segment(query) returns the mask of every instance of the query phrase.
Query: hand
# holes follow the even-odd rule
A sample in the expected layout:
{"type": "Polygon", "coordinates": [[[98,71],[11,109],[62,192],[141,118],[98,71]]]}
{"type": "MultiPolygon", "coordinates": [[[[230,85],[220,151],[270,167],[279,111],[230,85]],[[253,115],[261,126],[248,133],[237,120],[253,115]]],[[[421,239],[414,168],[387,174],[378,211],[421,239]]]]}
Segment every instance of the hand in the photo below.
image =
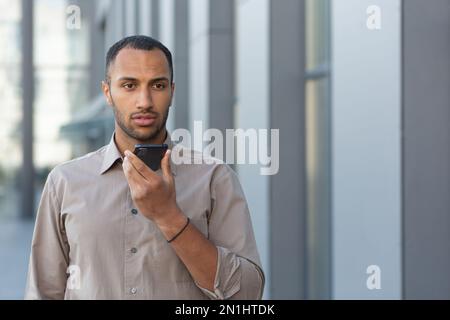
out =
{"type": "Polygon", "coordinates": [[[139,210],[143,215],[154,222],[159,226],[166,225],[176,217],[182,214],[176,202],[176,195],[174,178],[170,169],[170,150],[167,150],[161,162],[162,176],[152,170],[140,159],[134,154],[126,149],[123,164],[123,169],[131,191],[132,198],[139,210]]]}

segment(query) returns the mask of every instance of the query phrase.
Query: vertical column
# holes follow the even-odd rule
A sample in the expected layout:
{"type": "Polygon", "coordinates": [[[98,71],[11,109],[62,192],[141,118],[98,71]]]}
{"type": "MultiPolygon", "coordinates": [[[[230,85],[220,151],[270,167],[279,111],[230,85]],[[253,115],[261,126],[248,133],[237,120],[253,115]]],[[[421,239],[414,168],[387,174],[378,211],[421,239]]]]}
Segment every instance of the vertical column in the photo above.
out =
{"type": "Polygon", "coordinates": [[[115,27],[114,28],[113,43],[123,38],[125,33],[125,4],[124,0],[114,0],[112,1],[112,5],[114,12],[113,19],[111,22],[111,26],[115,27]]]}
{"type": "Polygon", "coordinates": [[[34,91],[34,76],[33,53],[33,14],[34,0],[22,0],[22,63],[23,113],[22,140],[23,148],[23,166],[21,174],[22,182],[22,197],[21,199],[22,217],[27,218],[31,218],[34,213],[34,203],[35,199],[34,190],[34,179],[35,173],[33,159],[33,113],[34,91]]]}
{"type": "Polygon", "coordinates": [[[160,35],[160,16],[159,18],[160,12],[160,1],[158,0],[152,0],[151,3],[151,18],[150,22],[151,26],[151,36],[156,39],[159,39],[160,35]]]}
{"type": "Polygon", "coordinates": [[[332,197],[332,273],[333,299],[401,299],[401,21],[401,0],[347,0],[332,2],[332,197]]]}
{"type": "Polygon", "coordinates": [[[171,112],[174,114],[174,128],[188,128],[189,108],[189,28],[188,0],[175,0],[175,19],[174,26],[175,30],[174,35],[174,61],[176,89],[175,93],[174,106],[171,112]]]}
{"type": "MultiPolygon", "coordinates": [[[[175,0],[163,0],[159,5],[160,14],[159,15],[159,39],[172,53],[172,58],[174,61],[175,56],[174,47],[174,41],[175,33],[174,35],[175,19],[175,0]]],[[[174,128],[175,116],[174,111],[176,102],[173,99],[166,125],[169,132],[172,132],[174,128]]]]}
{"type": "Polygon", "coordinates": [[[209,94],[210,82],[209,61],[210,57],[209,52],[209,8],[210,2],[207,0],[199,0],[195,1],[188,1],[189,11],[189,81],[190,85],[189,104],[190,106],[188,128],[191,132],[194,132],[194,121],[202,121],[204,129],[209,127],[209,94]]]}
{"type": "Polygon", "coordinates": [[[108,2],[108,5],[105,5],[106,9],[104,10],[106,11],[105,18],[105,56],[107,51],[114,43],[115,41],[115,25],[114,18],[115,20],[114,7],[114,3],[112,2],[108,2]]]}
{"type": "Polygon", "coordinates": [[[450,213],[450,183],[449,179],[450,173],[450,59],[450,6],[447,0],[422,1],[418,0],[405,0],[403,4],[403,108],[404,131],[403,150],[403,188],[404,204],[403,227],[404,299],[450,299],[450,213]]]}
{"type": "Polygon", "coordinates": [[[152,15],[151,0],[138,0],[139,2],[139,32],[140,34],[150,36],[151,34],[151,27],[152,15]]]}
{"type": "MultiPolygon", "coordinates": [[[[89,93],[90,99],[93,99],[100,94],[101,82],[104,78],[105,66],[105,37],[104,24],[106,19],[103,15],[99,15],[95,10],[99,8],[95,1],[84,1],[82,8],[82,15],[87,14],[87,22],[89,25],[90,30],[89,43],[89,54],[90,58],[89,75],[89,93]]],[[[82,26],[82,28],[86,26],[82,26]]]]}
{"type": "Polygon", "coordinates": [[[235,99],[235,77],[234,73],[235,69],[234,32],[234,1],[210,0],[209,15],[209,79],[212,79],[209,83],[209,126],[220,130],[225,134],[225,129],[234,128],[233,114],[233,110],[235,99]]]}
{"type": "Polygon", "coordinates": [[[303,299],[305,295],[305,219],[306,215],[305,192],[305,94],[304,86],[305,70],[305,36],[304,32],[305,20],[305,4],[303,0],[270,1],[270,79],[269,91],[270,97],[270,128],[279,129],[280,136],[279,173],[270,177],[270,185],[271,271],[271,298],[278,299],[303,299]]]}
{"type": "Polygon", "coordinates": [[[214,128],[222,130],[233,127],[233,109],[235,96],[234,77],[234,1],[209,0],[201,0],[189,3],[190,41],[189,63],[190,71],[190,84],[197,84],[192,89],[190,97],[191,112],[189,125],[192,126],[194,121],[203,121],[203,129],[214,128]]]}
{"type": "MultiPolygon", "coordinates": [[[[269,18],[270,0],[250,0],[246,1],[236,1],[236,55],[236,84],[235,127],[245,130],[252,129],[266,129],[270,128],[269,119],[269,18]]],[[[269,186],[269,177],[260,174],[260,165],[236,165],[235,167],[246,196],[253,224],[257,244],[266,281],[264,299],[270,299],[270,286],[271,280],[270,257],[269,186]]]]}
{"type": "Polygon", "coordinates": [[[137,4],[136,0],[128,0],[124,3],[125,17],[125,36],[128,36],[135,35],[137,31],[138,20],[137,11],[137,4]]]}
{"type": "Polygon", "coordinates": [[[306,221],[307,225],[306,257],[307,261],[307,299],[330,299],[331,293],[331,157],[331,125],[330,80],[330,53],[331,39],[330,12],[331,0],[305,0],[306,66],[306,78],[305,91],[306,97],[305,101],[306,143],[306,175],[307,193],[306,197],[307,209],[306,221]]]}

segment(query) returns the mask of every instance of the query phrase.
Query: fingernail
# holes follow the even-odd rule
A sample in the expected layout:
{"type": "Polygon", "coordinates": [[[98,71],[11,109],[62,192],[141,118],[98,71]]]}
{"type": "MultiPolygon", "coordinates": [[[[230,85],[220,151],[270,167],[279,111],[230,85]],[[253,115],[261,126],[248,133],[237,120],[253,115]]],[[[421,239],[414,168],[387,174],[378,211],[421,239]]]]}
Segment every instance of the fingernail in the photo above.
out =
{"type": "Polygon", "coordinates": [[[125,156],[130,156],[131,154],[131,152],[127,150],[124,152],[125,156]]]}

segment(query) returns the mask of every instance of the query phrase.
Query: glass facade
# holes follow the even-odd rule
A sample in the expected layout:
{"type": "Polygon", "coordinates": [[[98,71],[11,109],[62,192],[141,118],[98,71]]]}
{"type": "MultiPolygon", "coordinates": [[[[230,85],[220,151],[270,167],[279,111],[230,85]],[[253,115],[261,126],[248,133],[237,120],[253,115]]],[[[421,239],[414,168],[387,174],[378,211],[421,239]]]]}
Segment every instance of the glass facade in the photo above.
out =
{"type": "Polygon", "coordinates": [[[49,171],[58,164],[71,159],[76,152],[67,139],[61,139],[60,128],[74,117],[89,101],[87,81],[88,77],[89,56],[88,45],[88,26],[87,21],[83,19],[83,15],[73,16],[76,12],[69,9],[70,1],[42,0],[36,0],[34,12],[34,54],[35,76],[34,126],[34,155],[37,178],[37,184],[36,193],[42,189],[49,171]],[[82,19],[79,24],[75,19],[82,19]]]}
{"type": "Polygon", "coordinates": [[[0,7],[0,56],[0,95],[1,99],[0,108],[0,210],[0,219],[15,217],[19,215],[20,178],[19,174],[21,167],[22,160],[21,137],[22,102],[21,79],[21,45],[20,41],[21,5],[20,1],[16,1],[0,0],[0,7]]]}

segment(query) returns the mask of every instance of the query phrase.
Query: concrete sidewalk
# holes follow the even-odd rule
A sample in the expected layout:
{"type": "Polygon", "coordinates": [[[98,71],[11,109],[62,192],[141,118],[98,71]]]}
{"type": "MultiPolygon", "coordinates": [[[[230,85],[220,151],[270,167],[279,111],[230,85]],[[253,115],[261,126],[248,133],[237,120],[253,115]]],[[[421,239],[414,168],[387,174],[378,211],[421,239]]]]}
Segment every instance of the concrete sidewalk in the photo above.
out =
{"type": "Polygon", "coordinates": [[[11,299],[23,299],[27,273],[30,248],[34,224],[34,220],[5,219],[0,220],[0,300],[11,299]]]}

